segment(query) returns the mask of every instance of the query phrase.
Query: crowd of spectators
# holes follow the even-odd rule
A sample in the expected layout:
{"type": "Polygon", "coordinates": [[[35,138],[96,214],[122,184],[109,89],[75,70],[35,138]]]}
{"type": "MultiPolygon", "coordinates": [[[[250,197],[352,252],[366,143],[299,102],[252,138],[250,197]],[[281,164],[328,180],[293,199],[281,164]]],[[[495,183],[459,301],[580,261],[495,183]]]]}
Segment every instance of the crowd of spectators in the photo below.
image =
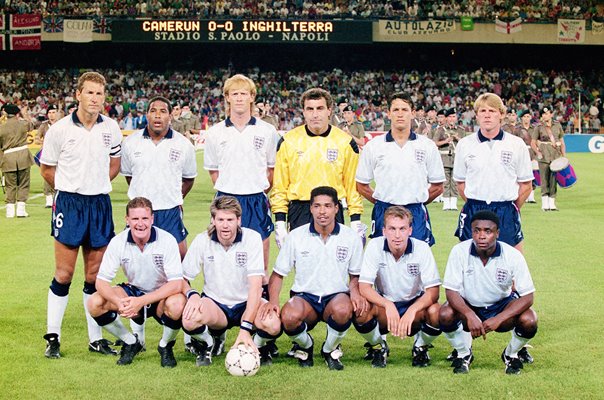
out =
{"type": "Polygon", "coordinates": [[[111,0],[80,1],[72,0],[65,1],[49,0],[0,0],[2,13],[36,13],[41,11],[44,16],[103,16],[113,18],[134,18],[139,17],[170,18],[194,18],[297,19],[322,19],[345,18],[368,19],[390,18],[403,19],[456,18],[463,16],[471,16],[477,20],[512,19],[521,17],[528,22],[551,22],[559,18],[576,18],[585,19],[600,18],[604,15],[597,0],[464,0],[460,1],[444,0],[397,0],[393,1],[371,0],[243,0],[111,0]]]}
{"type": "MultiPolygon", "coordinates": [[[[587,128],[600,127],[602,113],[590,119],[594,111],[593,105],[602,108],[598,101],[604,89],[604,71],[546,71],[527,69],[504,69],[461,71],[345,71],[338,69],[327,71],[262,71],[256,68],[240,71],[257,82],[259,95],[272,105],[271,113],[279,117],[281,130],[289,130],[303,121],[299,100],[302,92],[311,87],[322,87],[331,92],[334,99],[347,98],[367,130],[381,130],[387,127],[387,96],[396,91],[409,92],[418,107],[442,109],[454,108],[460,117],[460,123],[470,131],[474,125],[473,102],[479,93],[487,91],[496,93],[504,99],[508,108],[518,110],[530,109],[537,118],[539,109],[546,105],[554,108],[556,117],[570,131],[576,131],[580,112],[584,117],[583,132],[587,128]]],[[[169,71],[160,73],[143,70],[125,70],[108,69],[99,71],[108,79],[106,112],[121,121],[145,111],[148,99],[156,95],[166,96],[174,102],[187,103],[202,119],[206,128],[224,118],[224,100],[222,96],[222,83],[234,72],[224,68],[205,71],[169,71]]],[[[76,70],[50,69],[43,72],[0,70],[0,103],[11,101],[21,104],[27,101],[34,116],[43,116],[49,104],[57,104],[63,109],[73,102],[76,81],[81,71],[76,70]]]]}

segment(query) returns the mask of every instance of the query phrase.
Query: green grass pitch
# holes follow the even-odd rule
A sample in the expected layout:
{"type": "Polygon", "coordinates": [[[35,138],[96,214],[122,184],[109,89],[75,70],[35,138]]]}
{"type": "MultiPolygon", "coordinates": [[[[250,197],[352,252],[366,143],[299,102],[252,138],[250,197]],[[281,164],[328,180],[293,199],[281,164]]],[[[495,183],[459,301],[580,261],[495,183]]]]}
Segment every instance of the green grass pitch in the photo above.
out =
{"type": "MultiPolygon", "coordinates": [[[[375,370],[363,359],[363,339],[352,328],[343,342],[345,371],[329,372],[317,352],[325,334],[325,325],[319,325],[313,332],[316,341],[314,369],[300,370],[295,361],[281,356],[251,379],[230,377],[224,367],[224,355],[215,359],[210,368],[196,368],[193,357],[184,351],[180,334],[175,349],[178,366],[171,370],[161,369],[156,348],[162,329],[151,319],[147,325],[147,352],[139,354],[131,366],[118,367],[115,358],[89,353],[82,301],[83,266],[78,262],[63,326],[62,359],[50,360],[44,358],[47,292],[54,270],[53,240],[49,235],[50,210],[43,207],[42,182],[37,166],[32,168],[32,200],[28,203],[29,218],[7,220],[0,214],[0,295],[0,399],[209,399],[213,398],[276,399],[382,399],[420,398],[435,399],[459,398],[480,399],[603,399],[604,343],[601,339],[604,303],[604,263],[602,255],[604,211],[604,172],[602,155],[576,153],[569,156],[579,179],[575,187],[560,191],[557,202],[560,212],[541,212],[539,204],[526,204],[522,210],[526,257],[537,289],[534,307],[539,316],[539,332],[531,343],[535,364],[526,366],[520,376],[506,376],[499,355],[509,339],[509,334],[489,334],[487,340],[477,339],[474,343],[475,360],[468,376],[454,376],[445,357],[451,349],[444,337],[437,338],[431,351],[432,365],[422,370],[410,367],[411,340],[390,337],[391,355],[386,370],[375,370]]],[[[202,168],[202,154],[198,153],[199,176],[185,203],[185,221],[190,233],[189,242],[209,223],[208,208],[213,192],[208,175],[202,168]]],[[[450,248],[457,242],[453,235],[458,213],[442,211],[440,203],[429,206],[437,243],[433,249],[442,276],[450,248]]],[[[112,194],[116,227],[121,230],[127,200],[125,179],[117,176],[112,194]]],[[[289,339],[284,335],[277,341],[282,354],[290,348],[289,339]]],[[[273,241],[271,245],[271,265],[278,253],[273,241]]],[[[368,203],[364,219],[368,223],[370,211],[368,203]]],[[[231,344],[237,332],[229,332],[231,344]]]]}

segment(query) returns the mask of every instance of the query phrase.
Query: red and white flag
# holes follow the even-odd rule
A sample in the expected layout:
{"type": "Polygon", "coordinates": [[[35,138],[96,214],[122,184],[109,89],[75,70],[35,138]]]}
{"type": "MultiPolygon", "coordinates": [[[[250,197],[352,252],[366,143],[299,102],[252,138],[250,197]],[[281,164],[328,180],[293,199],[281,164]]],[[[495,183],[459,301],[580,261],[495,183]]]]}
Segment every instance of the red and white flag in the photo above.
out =
{"type": "Polygon", "coordinates": [[[41,15],[37,14],[10,14],[8,15],[0,15],[0,50],[41,50],[41,32],[42,24],[41,15]]]}
{"type": "Polygon", "coordinates": [[[495,24],[495,28],[497,32],[507,34],[511,34],[523,31],[522,30],[522,19],[519,17],[514,20],[510,22],[506,22],[496,19],[495,24]]]}

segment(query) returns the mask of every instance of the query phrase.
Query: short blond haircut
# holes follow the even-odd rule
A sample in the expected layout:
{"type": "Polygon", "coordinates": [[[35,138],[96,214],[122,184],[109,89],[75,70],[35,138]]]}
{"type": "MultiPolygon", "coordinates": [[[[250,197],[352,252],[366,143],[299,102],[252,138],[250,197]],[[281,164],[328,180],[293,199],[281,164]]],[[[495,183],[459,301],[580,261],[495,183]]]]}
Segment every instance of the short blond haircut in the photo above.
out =
{"type": "MultiPolygon", "coordinates": [[[[226,112],[228,116],[230,109],[229,103],[226,100],[226,96],[233,90],[240,89],[247,90],[251,93],[252,100],[254,100],[257,94],[257,89],[255,83],[249,78],[241,74],[236,74],[225,81],[223,88],[223,94],[225,98],[226,108],[226,112]]],[[[254,101],[252,101],[250,105],[250,111],[253,112],[254,105],[254,101]]]]}
{"type": "Polygon", "coordinates": [[[507,109],[504,104],[502,99],[497,95],[493,93],[483,93],[478,97],[474,103],[474,110],[477,114],[480,108],[487,106],[499,110],[502,115],[507,114],[507,109]]]}
{"type": "Polygon", "coordinates": [[[402,206],[391,206],[386,209],[384,216],[383,225],[385,228],[387,219],[392,217],[397,218],[403,219],[407,218],[410,226],[412,226],[413,222],[413,216],[411,212],[406,208],[402,206]]]}
{"type": "Polygon", "coordinates": [[[96,83],[102,85],[104,89],[106,85],[106,81],[104,77],[104,76],[97,72],[91,71],[87,72],[86,72],[79,77],[77,85],[77,89],[80,93],[83,89],[84,83],[88,81],[96,83]]]}

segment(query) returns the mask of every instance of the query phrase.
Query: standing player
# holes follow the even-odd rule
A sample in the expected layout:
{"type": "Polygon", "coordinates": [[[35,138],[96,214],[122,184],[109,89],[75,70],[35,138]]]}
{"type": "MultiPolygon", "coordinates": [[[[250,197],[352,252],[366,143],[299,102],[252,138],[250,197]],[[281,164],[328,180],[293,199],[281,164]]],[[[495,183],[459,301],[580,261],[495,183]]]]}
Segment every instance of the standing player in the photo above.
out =
{"type": "Polygon", "coordinates": [[[391,96],[389,103],[389,116],[391,120],[391,131],[368,142],[361,155],[358,169],[356,173],[357,189],[365,198],[373,203],[371,238],[382,236],[384,211],[392,205],[403,205],[413,213],[413,229],[412,236],[431,245],[435,243],[431,230],[430,219],[426,205],[442,193],[445,177],[441,158],[433,141],[424,136],[417,134],[411,130],[414,106],[410,96],[404,93],[396,93],[391,96]],[[375,181],[375,190],[370,185],[371,181],[375,181]]]}
{"type": "Polygon", "coordinates": [[[117,354],[103,338],[101,329],[87,311],[87,298],[96,291],[95,286],[97,272],[107,245],[114,234],[111,202],[108,194],[111,190],[111,180],[119,173],[122,135],[118,125],[115,121],[100,114],[105,100],[105,78],[97,72],[85,72],[78,80],[76,95],[79,104],[78,109],[53,125],[46,134],[44,151],[41,160],[41,175],[58,192],[54,204],[51,228],[52,235],[55,239],[55,256],[56,264],[55,275],[51,283],[48,298],[47,333],[44,337],[47,341],[46,356],[50,358],[59,358],[62,320],[67,306],[69,291],[80,246],[83,251],[85,275],[84,290],[84,304],[87,318],[90,343],[88,350],[105,354],[117,354]]]}
{"type": "MultiPolygon", "coordinates": [[[[180,258],[184,259],[187,249],[186,237],[188,233],[183,220],[183,202],[185,197],[192,188],[197,172],[196,156],[194,147],[182,134],[170,128],[171,108],[169,100],[163,97],[154,97],[149,101],[147,115],[148,124],[145,128],[130,135],[123,141],[121,171],[129,185],[128,198],[133,198],[142,196],[148,198],[154,206],[153,215],[153,225],[160,228],[173,235],[179,246],[180,258]]],[[[139,320],[131,319],[131,326],[144,346],[145,341],[144,326],[136,323],[139,320]]]]}
{"type": "MultiPolygon", "coordinates": [[[[363,209],[362,199],[355,187],[355,173],[357,168],[359,150],[355,141],[345,132],[329,123],[333,102],[330,94],[321,88],[312,88],[303,93],[301,100],[306,125],[299,126],[285,134],[279,142],[275,167],[274,187],[271,193],[271,208],[275,216],[275,239],[280,248],[287,234],[286,217],[290,231],[312,221],[310,210],[310,193],[313,188],[320,186],[329,186],[336,189],[338,198],[346,200],[353,230],[364,239],[366,228],[360,220],[363,209]]],[[[342,207],[338,207],[336,219],[339,223],[344,223],[342,207]]]]}
{"type": "Polygon", "coordinates": [[[385,367],[388,349],[379,334],[389,332],[402,338],[409,337],[417,334],[412,351],[412,367],[427,367],[431,361],[427,350],[439,334],[439,287],[441,282],[434,257],[429,246],[424,242],[411,238],[413,217],[410,211],[401,206],[391,206],[384,213],[383,233],[384,237],[371,240],[366,248],[359,281],[360,292],[374,306],[372,311],[379,322],[379,330],[369,342],[373,367],[385,367]]]}
{"type": "Polygon", "coordinates": [[[500,97],[492,93],[484,93],[478,97],[474,104],[479,130],[475,133],[461,139],[457,146],[453,172],[453,176],[458,186],[459,193],[466,202],[461,210],[455,235],[462,241],[472,238],[471,228],[468,223],[476,212],[484,209],[494,211],[501,220],[500,240],[522,251],[523,234],[521,228],[520,209],[530,193],[533,177],[529,154],[523,141],[516,136],[501,130],[501,122],[506,109],[500,97]]]}
{"type": "Polygon", "coordinates": [[[551,162],[560,157],[565,157],[566,151],[564,139],[564,131],[559,122],[553,120],[553,110],[549,107],[544,107],[541,111],[541,124],[534,128],[531,135],[532,139],[531,146],[535,152],[538,161],[541,178],[542,211],[558,211],[555,201],[557,190],[557,182],[555,178],[555,172],[551,171],[550,166],[551,162]]]}
{"type": "Polygon", "coordinates": [[[359,294],[358,281],[362,260],[362,242],[353,230],[337,222],[336,217],[339,210],[337,191],[330,187],[317,187],[312,190],[310,196],[310,211],[314,221],[292,230],[281,249],[271,276],[269,285],[270,303],[275,311],[279,313],[279,298],[285,276],[295,269],[295,280],[290,292],[291,296],[290,300],[284,304],[280,314],[284,330],[295,344],[294,355],[298,360],[301,367],[313,367],[313,356],[314,342],[308,331],[312,330],[320,320],[327,323],[327,337],[321,348],[321,353],[330,370],[342,370],[344,367],[340,359],[342,355],[341,343],[354,318],[358,324],[362,325],[370,319],[367,301],[359,294]]]}
{"type": "Polygon", "coordinates": [[[7,104],[2,108],[7,115],[7,119],[5,123],[0,126],[0,156],[0,165],[6,184],[6,218],[23,217],[28,217],[26,210],[26,202],[29,196],[30,184],[30,168],[35,163],[27,145],[27,141],[28,133],[33,127],[27,106],[22,110],[17,106],[13,104],[7,104]],[[20,120],[18,115],[23,115],[26,120],[20,120]]]}
{"type": "Polygon", "coordinates": [[[129,332],[122,323],[118,315],[138,321],[139,325],[143,325],[147,316],[153,316],[163,327],[163,334],[158,346],[158,351],[161,357],[161,367],[176,367],[176,361],[173,351],[176,336],[181,327],[181,316],[186,300],[182,292],[183,278],[178,246],[174,238],[168,232],[152,226],[154,220],[152,203],[144,197],[135,197],[128,202],[126,209],[126,223],[129,228],[121,232],[111,240],[103,257],[96,281],[97,292],[92,295],[88,301],[88,309],[97,323],[122,341],[123,347],[117,365],[126,365],[131,363],[135,355],[145,347],[138,336],[129,332]],[[112,287],[111,283],[121,266],[128,281],[112,287]]]}
{"type": "Polygon", "coordinates": [[[506,332],[513,329],[511,339],[501,356],[507,374],[519,374],[525,363],[532,363],[533,359],[524,346],[534,337],[537,331],[537,316],[532,307],[535,288],[527,265],[522,253],[505,243],[498,241],[500,221],[497,215],[490,211],[479,211],[473,215],[470,221],[472,229],[472,239],[461,242],[452,248],[446,267],[443,286],[446,290],[447,301],[440,309],[440,326],[453,347],[456,355],[452,365],[454,373],[468,373],[473,359],[472,347],[467,338],[467,331],[474,338],[482,336],[485,340],[489,331],[506,332]]]}
{"type": "MultiPolygon", "coordinates": [[[[47,110],[47,120],[40,125],[38,129],[38,133],[36,139],[37,144],[39,144],[43,147],[44,140],[46,133],[50,127],[58,120],[58,107],[54,105],[50,105],[47,110]]],[[[52,207],[53,203],[53,197],[55,193],[54,189],[47,183],[49,182],[44,181],[44,185],[43,192],[45,196],[45,204],[46,208],[52,207]]]]}
{"type": "Polygon", "coordinates": [[[262,303],[262,279],[264,272],[261,248],[261,236],[255,231],[241,226],[242,208],[233,196],[224,195],[214,199],[210,208],[211,224],[207,231],[200,234],[194,239],[183,263],[184,275],[186,279],[184,292],[188,298],[183,314],[183,328],[197,343],[198,348],[196,366],[209,366],[212,361],[212,348],[217,344],[213,339],[234,326],[241,326],[233,347],[243,344],[247,347],[256,348],[252,336],[253,327],[275,336],[280,330],[280,322],[278,317],[272,313],[263,319],[259,317],[258,310],[262,303]],[[191,288],[188,283],[197,277],[203,271],[204,284],[202,294],[191,288]]]}
{"type": "MultiPolygon", "coordinates": [[[[225,81],[223,92],[227,106],[227,119],[211,127],[207,134],[204,152],[204,167],[209,173],[218,196],[231,195],[237,199],[242,209],[241,226],[255,230],[261,235],[263,242],[263,255],[265,275],[263,279],[264,295],[267,296],[268,272],[268,265],[270,250],[269,238],[274,228],[266,194],[272,187],[278,136],[275,128],[271,124],[251,116],[256,94],[256,85],[252,80],[238,73],[225,81]]],[[[221,353],[224,337],[216,348],[215,355],[221,353]]]]}

